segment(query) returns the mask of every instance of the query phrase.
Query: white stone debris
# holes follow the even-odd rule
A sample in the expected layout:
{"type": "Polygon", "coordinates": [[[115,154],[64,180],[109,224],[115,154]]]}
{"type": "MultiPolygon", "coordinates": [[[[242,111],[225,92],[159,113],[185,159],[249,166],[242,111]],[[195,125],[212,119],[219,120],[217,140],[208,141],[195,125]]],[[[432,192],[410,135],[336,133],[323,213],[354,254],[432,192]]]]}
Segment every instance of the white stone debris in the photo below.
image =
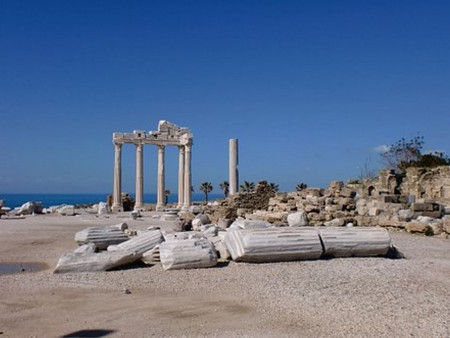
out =
{"type": "Polygon", "coordinates": [[[195,216],[195,217],[192,221],[192,229],[196,231],[199,231],[201,226],[203,225],[210,224],[211,222],[210,217],[206,214],[199,214],[195,216]]]}
{"type": "Polygon", "coordinates": [[[43,209],[44,209],[42,204],[43,203],[39,202],[30,201],[25,203],[21,206],[13,209],[10,213],[12,215],[28,215],[42,213],[43,209]]]}
{"type": "Polygon", "coordinates": [[[98,253],[69,253],[64,255],[60,258],[54,271],[54,273],[76,272],[84,272],[105,271],[135,262],[141,258],[134,253],[122,250],[111,252],[106,251],[98,253]]]}
{"type": "Polygon", "coordinates": [[[263,229],[271,227],[271,225],[269,222],[265,221],[255,220],[237,219],[230,225],[229,229],[249,229],[247,230],[254,229],[263,229]]]}
{"type": "Polygon", "coordinates": [[[208,239],[210,240],[210,241],[213,245],[215,249],[218,254],[218,260],[221,261],[227,261],[231,259],[231,256],[221,237],[220,236],[216,236],[208,239]]]}
{"type": "Polygon", "coordinates": [[[97,250],[97,248],[95,244],[93,243],[90,243],[79,246],[74,252],[75,253],[95,253],[97,250]]]}
{"type": "Polygon", "coordinates": [[[60,205],[56,210],[57,213],[66,216],[73,216],[75,213],[75,209],[74,205],[60,205]]]}
{"type": "Polygon", "coordinates": [[[99,202],[97,208],[98,208],[97,213],[99,215],[106,215],[108,212],[108,210],[106,202],[99,202]]]}
{"type": "Polygon", "coordinates": [[[314,259],[319,259],[323,252],[317,229],[311,228],[290,228],[272,228],[268,229],[238,230],[228,231],[225,236],[224,243],[231,255],[232,259],[236,261],[253,262],[269,262],[314,259]]]}
{"type": "Polygon", "coordinates": [[[292,213],[287,216],[287,220],[290,227],[308,226],[308,220],[305,212],[301,211],[297,211],[299,212],[292,213]]]}
{"type": "Polygon", "coordinates": [[[105,250],[109,245],[118,244],[128,240],[129,238],[121,229],[116,226],[105,226],[103,227],[90,227],[80,231],[75,234],[75,241],[80,245],[91,243],[95,244],[99,250],[105,250]]]}
{"type": "Polygon", "coordinates": [[[200,230],[203,235],[207,238],[211,238],[212,237],[217,236],[218,230],[218,228],[213,224],[205,224],[207,225],[202,225],[199,230],[200,230]]]}
{"type": "Polygon", "coordinates": [[[183,232],[165,233],[163,234],[165,241],[181,240],[194,239],[203,239],[207,238],[201,233],[192,231],[185,231],[187,232],[183,232]]]}
{"type": "Polygon", "coordinates": [[[141,261],[146,264],[151,265],[157,264],[161,262],[160,257],[160,249],[159,244],[154,247],[154,248],[150,250],[145,252],[142,256],[141,261]]]}
{"type": "Polygon", "coordinates": [[[217,263],[217,256],[212,244],[209,240],[205,239],[191,238],[192,239],[178,240],[173,240],[161,243],[160,246],[160,257],[162,265],[165,270],[201,268],[214,267],[217,263]]]}
{"type": "Polygon", "coordinates": [[[108,246],[107,250],[110,251],[124,250],[125,251],[134,252],[136,255],[141,256],[146,252],[152,249],[157,245],[161,243],[164,239],[160,230],[153,230],[151,231],[139,232],[137,236],[135,236],[128,240],[116,245],[112,245],[108,246]]]}
{"type": "Polygon", "coordinates": [[[387,254],[391,245],[391,241],[389,233],[386,229],[378,227],[369,227],[365,228],[357,227],[352,228],[340,227],[328,227],[324,228],[320,227],[318,231],[324,247],[324,255],[328,257],[361,257],[384,256],[387,254]]]}

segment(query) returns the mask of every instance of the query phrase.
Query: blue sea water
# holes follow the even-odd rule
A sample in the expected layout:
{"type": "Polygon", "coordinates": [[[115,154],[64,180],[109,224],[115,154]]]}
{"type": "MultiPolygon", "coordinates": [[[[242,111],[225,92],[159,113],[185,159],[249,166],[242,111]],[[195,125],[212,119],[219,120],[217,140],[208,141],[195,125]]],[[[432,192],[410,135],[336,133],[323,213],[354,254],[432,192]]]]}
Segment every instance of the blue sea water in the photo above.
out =
{"type": "MultiPolygon", "coordinates": [[[[0,194],[0,199],[4,200],[4,205],[8,207],[13,208],[20,206],[25,203],[31,201],[42,202],[44,207],[48,207],[56,205],[67,204],[75,205],[78,204],[94,204],[102,201],[106,201],[108,194],[104,193],[92,194],[0,194]]],[[[156,194],[144,194],[144,203],[156,203],[156,194]]],[[[192,200],[196,202],[204,201],[204,193],[192,193],[192,200]]],[[[209,194],[208,199],[209,201],[216,199],[223,198],[223,194],[209,194]]],[[[171,194],[169,197],[169,203],[177,202],[178,198],[177,194],[171,194]]]]}

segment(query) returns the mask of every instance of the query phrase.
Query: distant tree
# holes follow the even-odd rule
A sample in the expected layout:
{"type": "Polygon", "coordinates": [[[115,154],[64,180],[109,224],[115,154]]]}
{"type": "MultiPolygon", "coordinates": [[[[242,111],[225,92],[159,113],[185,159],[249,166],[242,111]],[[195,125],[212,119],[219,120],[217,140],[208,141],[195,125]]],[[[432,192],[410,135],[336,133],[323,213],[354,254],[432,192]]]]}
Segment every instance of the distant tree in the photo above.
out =
{"type": "Polygon", "coordinates": [[[165,204],[168,204],[170,193],[171,195],[171,191],[169,190],[165,190],[165,204]]]}
{"type": "Polygon", "coordinates": [[[411,163],[410,162],[410,166],[419,167],[435,167],[445,165],[450,165],[450,159],[444,153],[440,152],[432,152],[434,153],[423,154],[420,159],[411,163]]]}
{"type": "Polygon", "coordinates": [[[443,152],[438,152],[423,154],[422,153],[424,142],[424,136],[417,136],[410,140],[401,139],[389,147],[388,150],[380,155],[383,163],[385,164],[388,169],[392,169],[401,174],[405,174],[407,167],[434,167],[442,165],[450,165],[450,160],[443,152]]]}
{"type": "Polygon", "coordinates": [[[220,187],[223,192],[225,197],[228,197],[229,193],[229,182],[227,181],[222,181],[224,182],[220,183],[220,187]]]}
{"type": "Polygon", "coordinates": [[[423,147],[424,141],[423,136],[417,136],[410,140],[402,138],[395,143],[388,147],[388,150],[380,155],[383,162],[388,169],[392,169],[400,173],[404,173],[409,163],[419,160],[421,156],[421,151],[423,147]]]}
{"type": "Polygon", "coordinates": [[[205,197],[205,204],[209,203],[208,202],[208,195],[213,189],[213,187],[211,183],[209,182],[203,182],[200,186],[200,191],[202,191],[204,193],[205,197]]]}
{"type": "Polygon", "coordinates": [[[307,184],[302,182],[302,183],[297,184],[295,188],[296,188],[296,191],[302,191],[304,190],[308,187],[307,184]]]}
{"type": "Polygon", "coordinates": [[[245,182],[244,183],[240,185],[240,188],[241,192],[252,192],[255,188],[255,186],[254,182],[243,181],[245,182]]]}
{"type": "Polygon", "coordinates": [[[269,187],[268,185],[270,191],[273,192],[278,192],[279,190],[279,185],[274,183],[269,183],[269,187]]]}

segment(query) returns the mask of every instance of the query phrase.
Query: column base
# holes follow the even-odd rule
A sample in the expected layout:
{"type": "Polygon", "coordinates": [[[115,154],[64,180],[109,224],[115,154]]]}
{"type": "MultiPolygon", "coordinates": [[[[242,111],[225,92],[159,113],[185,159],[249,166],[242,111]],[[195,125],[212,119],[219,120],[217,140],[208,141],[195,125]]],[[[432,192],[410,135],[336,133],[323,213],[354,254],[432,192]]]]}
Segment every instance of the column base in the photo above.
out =
{"type": "Polygon", "coordinates": [[[166,209],[165,205],[156,205],[156,211],[161,212],[159,211],[164,211],[165,207],[166,209]]]}
{"type": "Polygon", "coordinates": [[[123,211],[123,207],[120,205],[114,205],[111,207],[111,211],[114,212],[121,212],[123,211]]]}
{"type": "Polygon", "coordinates": [[[135,205],[134,207],[134,211],[144,211],[144,206],[142,205],[135,205]]]}

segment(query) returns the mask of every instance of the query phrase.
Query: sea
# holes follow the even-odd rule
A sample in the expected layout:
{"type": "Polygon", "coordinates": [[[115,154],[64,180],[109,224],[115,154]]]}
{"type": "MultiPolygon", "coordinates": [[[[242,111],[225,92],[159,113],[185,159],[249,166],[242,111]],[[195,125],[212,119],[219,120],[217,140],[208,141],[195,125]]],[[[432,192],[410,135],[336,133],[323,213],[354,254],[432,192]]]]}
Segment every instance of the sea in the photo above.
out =
{"type": "MultiPolygon", "coordinates": [[[[95,204],[101,202],[101,201],[106,202],[108,194],[107,193],[85,194],[40,194],[36,193],[22,194],[4,194],[0,193],[0,200],[4,200],[4,206],[9,207],[12,209],[20,206],[27,202],[41,202],[44,207],[47,207],[65,204],[75,205],[82,204],[95,204]]],[[[149,194],[144,194],[144,203],[156,203],[156,194],[151,193],[149,194]]],[[[203,193],[192,193],[192,202],[200,202],[204,201],[205,197],[203,193]]],[[[208,201],[212,201],[216,199],[220,199],[224,197],[223,194],[214,194],[210,193],[208,196],[208,201]]],[[[170,194],[168,200],[169,203],[173,203],[177,202],[178,198],[177,194],[170,194]]]]}

